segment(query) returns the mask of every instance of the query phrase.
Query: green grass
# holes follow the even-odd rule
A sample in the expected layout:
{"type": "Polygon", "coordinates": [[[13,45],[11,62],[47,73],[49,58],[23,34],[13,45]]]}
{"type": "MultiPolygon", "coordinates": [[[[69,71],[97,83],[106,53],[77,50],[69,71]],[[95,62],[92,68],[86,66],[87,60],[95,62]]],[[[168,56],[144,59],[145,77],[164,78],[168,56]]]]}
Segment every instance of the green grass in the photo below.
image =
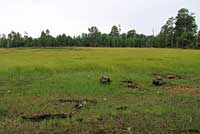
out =
{"type": "Polygon", "coordinates": [[[173,133],[170,129],[200,129],[200,93],[186,92],[175,92],[164,89],[165,87],[175,85],[191,87],[200,87],[200,51],[196,50],[168,49],[155,49],[151,48],[147,49],[121,48],[56,48],[52,49],[0,49],[0,133],[70,133],[129,133],[130,130],[133,133],[173,133]],[[73,105],[67,104],[55,104],[54,101],[61,98],[72,98],[78,99],[83,98],[97,99],[97,105],[85,107],[71,119],[60,119],[44,121],[36,123],[36,122],[25,121],[21,119],[21,115],[28,115],[44,113],[69,113],[73,105]],[[181,79],[169,80],[167,85],[159,87],[152,86],[151,82],[154,78],[153,73],[173,73],[182,77],[181,79]],[[139,90],[128,89],[119,82],[123,80],[133,80],[143,87],[139,90]],[[99,78],[103,75],[107,75],[114,81],[108,85],[100,85],[99,78]],[[115,107],[128,105],[128,109],[120,111],[115,107]],[[80,118],[83,118],[83,122],[76,121],[80,118]],[[127,129],[125,132],[119,128],[127,129]]]}

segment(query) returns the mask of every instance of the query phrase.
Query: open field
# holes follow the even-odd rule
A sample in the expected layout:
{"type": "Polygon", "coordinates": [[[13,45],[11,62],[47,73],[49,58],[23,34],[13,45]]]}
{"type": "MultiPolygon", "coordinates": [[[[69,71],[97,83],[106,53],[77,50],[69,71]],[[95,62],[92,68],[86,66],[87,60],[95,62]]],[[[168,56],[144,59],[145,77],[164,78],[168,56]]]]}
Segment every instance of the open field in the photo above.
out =
{"type": "Polygon", "coordinates": [[[84,134],[91,133],[101,134],[108,133],[179,133],[187,133],[200,131],[200,51],[196,50],[168,49],[156,49],[150,48],[146,49],[122,48],[51,48],[47,49],[0,49],[0,133],[32,133],[36,134],[51,133],[80,133],[84,134]],[[35,122],[22,119],[21,116],[30,116],[36,114],[55,113],[70,113],[74,107],[72,103],[64,103],[57,101],[60,99],[96,99],[97,103],[94,105],[89,104],[84,106],[70,118],[64,119],[54,119],[35,122]],[[166,78],[167,84],[159,87],[152,85],[152,81],[155,77],[154,73],[165,74],[172,73],[181,77],[170,80],[166,78]],[[126,84],[122,83],[125,80],[131,80],[139,85],[141,89],[134,89],[128,88],[126,84]],[[110,84],[100,84],[99,79],[103,75],[107,75],[114,81],[110,84]]]}

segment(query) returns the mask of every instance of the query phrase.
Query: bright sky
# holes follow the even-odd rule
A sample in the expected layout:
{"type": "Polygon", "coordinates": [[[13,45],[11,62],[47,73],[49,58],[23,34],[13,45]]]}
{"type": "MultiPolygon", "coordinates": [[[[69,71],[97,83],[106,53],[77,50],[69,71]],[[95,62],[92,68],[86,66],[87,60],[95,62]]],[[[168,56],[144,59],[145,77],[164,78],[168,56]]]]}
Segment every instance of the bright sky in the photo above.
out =
{"type": "Polygon", "coordinates": [[[23,34],[25,31],[29,33],[29,35],[36,37],[40,35],[41,31],[48,28],[53,36],[58,34],[65,33],[72,36],[74,35],[78,35],[84,32],[87,33],[88,31],[88,27],[97,26],[100,31],[106,33],[110,32],[112,25],[116,25],[120,24],[122,28],[122,32],[127,32],[128,30],[135,29],[137,33],[152,34],[153,28],[156,34],[159,32],[162,25],[166,22],[169,17],[176,16],[178,10],[184,7],[195,13],[198,26],[200,27],[200,0],[0,0],[0,34],[7,34],[12,30],[17,31],[23,34]]]}

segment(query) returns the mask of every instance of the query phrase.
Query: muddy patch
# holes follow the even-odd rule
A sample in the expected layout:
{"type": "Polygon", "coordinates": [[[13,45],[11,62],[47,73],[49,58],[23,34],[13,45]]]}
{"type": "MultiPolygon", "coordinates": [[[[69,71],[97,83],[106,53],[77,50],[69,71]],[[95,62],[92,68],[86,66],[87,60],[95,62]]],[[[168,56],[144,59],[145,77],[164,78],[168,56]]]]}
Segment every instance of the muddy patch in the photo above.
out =
{"type": "Polygon", "coordinates": [[[200,93],[200,87],[196,87],[184,86],[170,86],[172,87],[167,87],[165,88],[171,92],[176,93],[200,93]]]}

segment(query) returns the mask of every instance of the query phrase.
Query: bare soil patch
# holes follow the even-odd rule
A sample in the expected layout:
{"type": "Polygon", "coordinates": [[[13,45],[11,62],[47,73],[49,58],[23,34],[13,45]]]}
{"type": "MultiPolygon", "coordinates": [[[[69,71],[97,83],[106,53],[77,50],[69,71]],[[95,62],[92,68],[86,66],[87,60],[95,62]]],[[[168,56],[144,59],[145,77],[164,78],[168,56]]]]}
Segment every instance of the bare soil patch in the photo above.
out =
{"type": "Polygon", "coordinates": [[[200,93],[200,87],[196,87],[184,86],[169,86],[171,87],[166,87],[166,89],[174,93],[200,93]]]}
{"type": "Polygon", "coordinates": [[[140,85],[130,80],[124,80],[126,81],[121,81],[124,86],[132,89],[140,89],[141,88],[140,85]]]}

